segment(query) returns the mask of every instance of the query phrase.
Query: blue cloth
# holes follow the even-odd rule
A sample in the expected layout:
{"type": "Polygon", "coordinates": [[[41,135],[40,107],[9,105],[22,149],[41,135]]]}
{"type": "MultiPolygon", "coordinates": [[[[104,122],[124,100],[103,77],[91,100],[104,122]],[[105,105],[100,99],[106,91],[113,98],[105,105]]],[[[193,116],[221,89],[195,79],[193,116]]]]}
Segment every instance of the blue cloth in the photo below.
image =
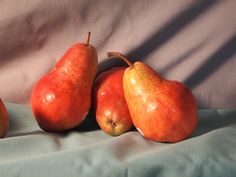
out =
{"type": "Polygon", "coordinates": [[[90,114],[84,123],[74,130],[61,134],[47,133],[40,130],[30,110],[30,106],[29,105],[6,104],[9,113],[10,121],[10,127],[6,138],[0,140],[0,177],[13,177],[17,176],[30,177],[43,177],[47,176],[54,177],[92,177],[96,176],[103,177],[185,177],[236,177],[236,110],[215,110],[211,109],[199,110],[199,126],[192,136],[186,140],[174,144],[168,143],[159,143],[150,141],[144,138],[135,130],[133,130],[118,137],[112,137],[106,134],[98,128],[94,119],[94,115],[90,114]]]}

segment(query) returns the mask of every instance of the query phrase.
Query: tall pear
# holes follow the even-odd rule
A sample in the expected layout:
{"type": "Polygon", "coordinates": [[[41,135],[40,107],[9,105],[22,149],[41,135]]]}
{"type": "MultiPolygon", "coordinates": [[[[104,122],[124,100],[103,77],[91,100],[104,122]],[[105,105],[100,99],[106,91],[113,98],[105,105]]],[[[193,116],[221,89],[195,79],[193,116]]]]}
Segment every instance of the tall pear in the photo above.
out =
{"type": "Polygon", "coordinates": [[[39,125],[43,130],[53,132],[60,132],[71,129],[79,125],[83,121],[87,114],[89,110],[91,102],[91,93],[92,83],[96,74],[98,63],[97,53],[95,48],[89,44],[90,37],[90,33],[88,33],[87,42],[85,43],[77,43],[68,49],[63,56],[49,73],[39,80],[34,87],[32,91],[31,98],[31,102],[32,110],[37,121],[39,125]]]}
{"type": "Polygon", "coordinates": [[[175,81],[168,80],[164,78],[150,67],[141,62],[138,61],[133,64],[125,57],[121,54],[116,52],[109,52],[107,56],[115,56],[124,60],[129,66],[125,71],[123,78],[123,86],[125,97],[131,116],[133,122],[138,131],[145,137],[148,139],[160,142],[177,142],[187,138],[195,129],[197,125],[197,104],[195,98],[190,90],[182,83],[175,81]]]}

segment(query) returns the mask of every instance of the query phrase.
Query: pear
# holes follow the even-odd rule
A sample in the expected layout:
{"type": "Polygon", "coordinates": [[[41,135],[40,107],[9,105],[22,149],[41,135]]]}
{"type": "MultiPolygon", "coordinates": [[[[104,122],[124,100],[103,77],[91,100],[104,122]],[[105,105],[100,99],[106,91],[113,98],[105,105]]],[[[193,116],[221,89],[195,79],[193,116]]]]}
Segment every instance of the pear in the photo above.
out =
{"type": "Polygon", "coordinates": [[[6,135],[9,123],[7,111],[5,106],[0,97],[0,138],[2,138],[6,135]]]}
{"type": "Polygon", "coordinates": [[[39,125],[43,130],[51,132],[61,132],[72,129],[80,124],[85,118],[90,108],[91,102],[91,94],[92,84],[96,74],[98,65],[98,61],[96,49],[91,45],[89,43],[90,37],[90,33],[89,31],[86,43],[77,43],[68,49],[62,57],[56,64],[52,70],[38,81],[33,88],[30,100],[33,113],[39,125]]]}
{"type": "Polygon", "coordinates": [[[147,65],[139,61],[135,62],[134,64],[121,54],[116,52],[108,52],[108,57],[115,56],[124,60],[129,66],[124,72],[123,81],[123,86],[125,97],[131,116],[134,125],[141,134],[148,139],[159,142],[178,142],[187,138],[196,129],[198,121],[197,108],[196,100],[191,91],[181,82],[168,80],[164,78],[147,65]]]}
{"type": "Polygon", "coordinates": [[[118,136],[130,130],[133,126],[131,118],[126,101],[124,96],[122,80],[123,80],[123,75],[126,68],[124,67],[116,67],[106,71],[100,73],[96,79],[93,88],[93,103],[96,115],[96,120],[101,129],[108,134],[112,136],[118,136]]]}

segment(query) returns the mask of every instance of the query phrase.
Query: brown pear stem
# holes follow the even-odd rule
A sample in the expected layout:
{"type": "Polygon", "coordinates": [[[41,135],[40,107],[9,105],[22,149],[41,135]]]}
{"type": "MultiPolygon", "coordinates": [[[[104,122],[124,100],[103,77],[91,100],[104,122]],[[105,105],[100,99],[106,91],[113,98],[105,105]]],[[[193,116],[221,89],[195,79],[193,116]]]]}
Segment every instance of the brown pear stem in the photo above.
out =
{"type": "Polygon", "coordinates": [[[84,45],[89,45],[90,40],[91,32],[88,32],[86,44],[84,45]]]}
{"type": "Polygon", "coordinates": [[[108,57],[112,57],[112,56],[120,58],[124,61],[130,66],[128,67],[132,67],[133,65],[133,63],[128,60],[125,56],[120,53],[116,52],[108,52],[107,55],[108,57]]]}

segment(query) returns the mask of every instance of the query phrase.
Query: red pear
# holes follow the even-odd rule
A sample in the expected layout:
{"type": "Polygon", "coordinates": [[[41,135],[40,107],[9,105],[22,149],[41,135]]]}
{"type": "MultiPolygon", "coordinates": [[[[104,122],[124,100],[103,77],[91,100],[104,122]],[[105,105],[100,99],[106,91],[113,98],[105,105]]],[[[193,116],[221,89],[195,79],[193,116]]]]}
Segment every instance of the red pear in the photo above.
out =
{"type": "Polygon", "coordinates": [[[6,135],[8,127],[9,122],[8,117],[7,111],[5,106],[0,97],[0,138],[2,138],[6,135]]]}
{"type": "Polygon", "coordinates": [[[96,114],[96,119],[99,125],[103,131],[110,135],[115,136],[121,135],[131,129],[133,125],[127,105],[124,95],[122,81],[125,68],[114,68],[110,70],[101,73],[96,79],[93,88],[93,94],[94,106],[96,114]]]}
{"type": "Polygon", "coordinates": [[[87,114],[89,110],[91,102],[91,95],[92,83],[95,77],[97,69],[98,62],[96,49],[91,45],[89,44],[90,34],[89,32],[86,43],[77,43],[67,50],[63,56],[49,73],[39,80],[33,88],[31,98],[31,102],[32,110],[37,121],[39,125],[43,130],[53,132],[60,132],[68,130],[73,128],[79,125],[83,121],[87,114]]]}
{"type": "Polygon", "coordinates": [[[123,85],[125,97],[134,125],[141,134],[148,139],[160,142],[177,142],[186,139],[196,129],[198,120],[197,111],[197,104],[195,98],[190,90],[182,83],[175,81],[168,80],[164,78],[150,67],[141,62],[138,61],[133,64],[124,56],[116,52],[109,52],[107,56],[116,56],[124,60],[130,66],[124,71],[123,81],[123,85]]]}

